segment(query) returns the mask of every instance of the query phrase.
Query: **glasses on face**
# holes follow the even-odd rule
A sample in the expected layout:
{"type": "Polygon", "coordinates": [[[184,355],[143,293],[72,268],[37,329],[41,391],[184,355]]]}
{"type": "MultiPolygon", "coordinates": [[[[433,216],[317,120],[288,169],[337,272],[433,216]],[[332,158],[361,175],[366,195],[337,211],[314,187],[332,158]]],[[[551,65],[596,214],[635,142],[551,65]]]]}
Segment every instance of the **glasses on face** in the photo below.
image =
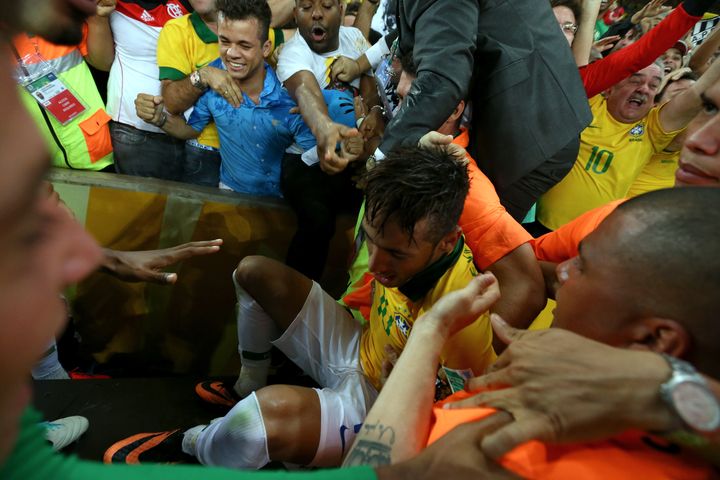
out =
{"type": "Polygon", "coordinates": [[[578,29],[578,25],[574,23],[570,22],[565,22],[560,24],[561,29],[565,32],[566,32],[574,34],[576,33],[578,29]]]}

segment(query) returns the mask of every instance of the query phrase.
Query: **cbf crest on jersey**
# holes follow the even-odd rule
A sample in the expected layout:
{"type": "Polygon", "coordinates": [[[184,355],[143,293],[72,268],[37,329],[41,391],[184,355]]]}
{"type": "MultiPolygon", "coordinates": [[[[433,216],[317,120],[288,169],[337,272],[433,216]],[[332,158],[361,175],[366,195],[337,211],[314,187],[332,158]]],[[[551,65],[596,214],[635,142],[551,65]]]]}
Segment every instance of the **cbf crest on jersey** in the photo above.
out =
{"type": "Polygon", "coordinates": [[[642,136],[645,132],[645,127],[644,123],[639,123],[632,128],[629,133],[631,137],[637,138],[638,137],[642,136]]]}
{"type": "Polygon", "coordinates": [[[629,132],[630,137],[628,141],[633,142],[642,141],[642,138],[645,132],[645,123],[639,123],[633,127],[629,132]]]}
{"type": "Polygon", "coordinates": [[[409,335],[410,331],[410,325],[407,319],[400,313],[396,311],[394,318],[396,326],[406,339],[409,335]]]}

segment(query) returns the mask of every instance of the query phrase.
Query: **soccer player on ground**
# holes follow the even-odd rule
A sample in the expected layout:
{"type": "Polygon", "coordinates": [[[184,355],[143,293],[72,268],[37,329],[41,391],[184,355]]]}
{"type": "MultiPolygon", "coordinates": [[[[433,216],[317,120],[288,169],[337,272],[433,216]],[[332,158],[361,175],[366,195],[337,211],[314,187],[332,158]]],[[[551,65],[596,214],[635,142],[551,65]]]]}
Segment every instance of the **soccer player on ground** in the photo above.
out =
{"type": "MultiPolygon", "coordinates": [[[[720,253],[716,237],[720,224],[720,190],[689,188],[656,191],[630,200],[619,207],[583,243],[581,254],[558,267],[560,287],[554,325],[612,346],[634,349],[638,359],[645,358],[644,350],[661,354],[674,373],[685,372],[684,382],[695,382],[692,388],[686,383],[683,390],[670,379],[643,403],[649,411],[663,411],[653,419],[641,415],[637,420],[648,430],[671,431],[680,427],[708,443],[720,433],[720,404],[695,369],[713,377],[720,375],[715,353],[720,346],[720,329],[716,328],[716,312],[720,305],[717,295],[708,294],[720,288],[720,253]],[[694,416],[682,418],[683,407],[692,409],[694,416]],[[682,245],[685,255],[667,255],[682,245]],[[677,392],[663,397],[662,391],[678,388],[677,392]]],[[[437,410],[434,427],[430,424],[433,372],[445,337],[475,318],[477,312],[486,308],[488,298],[496,295],[492,279],[478,277],[466,289],[445,296],[428,314],[419,319],[396,366],[404,375],[391,375],[378,400],[389,397],[394,400],[371,410],[346,463],[352,465],[399,461],[421,449],[429,435],[431,440],[440,435],[433,430],[493,413],[488,411],[437,410]]],[[[688,451],[664,439],[636,432],[615,436],[611,442],[565,446],[527,444],[499,459],[502,465],[524,478],[637,478],[641,471],[646,478],[711,478],[712,467],[687,455],[688,451]]],[[[504,372],[502,379],[492,374],[470,381],[470,386],[492,388],[474,398],[475,404],[512,408],[518,401],[502,390],[510,372],[504,372]]],[[[493,320],[497,331],[504,339],[516,332],[498,317],[493,320]]],[[[615,424],[625,420],[607,419],[606,436],[624,431],[615,424]]],[[[492,370],[502,369],[513,356],[512,344],[492,370]]],[[[497,427],[513,419],[504,412],[495,419],[497,427]]],[[[488,472],[503,478],[491,462],[488,472]]],[[[572,358],[561,358],[562,362],[572,362],[572,358]]],[[[614,412],[620,419],[625,412],[614,412]]]]}
{"type": "MultiPolygon", "coordinates": [[[[37,423],[41,416],[30,407],[29,371],[35,359],[41,355],[47,339],[61,328],[65,318],[65,309],[58,296],[65,287],[80,280],[97,266],[102,256],[99,248],[74,219],[49,196],[42,180],[49,164],[47,151],[31,120],[19,102],[6,57],[0,64],[0,93],[5,121],[0,122],[0,165],[4,174],[0,179],[0,353],[0,377],[3,387],[0,391],[0,478],[32,480],[75,480],[188,479],[323,479],[372,480],[376,479],[416,478],[422,473],[432,477],[442,475],[457,459],[479,454],[477,445],[469,440],[481,431],[458,431],[464,440],[458,445],[451,443],[404,465],[373,469],[366,468],[338,471],[292,473],[284,472],[246,472],[190,467],[158,466],[108,467],[55,453],[43,437],[43,433],[37,423]]],[[[58,43],[68,38],[78,38],[81,20],[96,10],[96,0],[24,0],[8,3],[0,12],[0,34],[6,39],[16,32],[6,31],[12,26],[35,33],[52,33],[47,40],[58,43]],[[18,9],[31,12],[30,16],[36,24],[51,27],[47,32],[29,28],[17,14],[18,9]]],[[[474,479],[477,472],[466,472],[462,478],[474,479]]]]}
{"type": "MultiPolygon", "coordinates": [[[[401,352],[414,321],[446,293],[461,288],[478,274],[457,223],[468,191],[467,168],[443,150],[417,148],[396,151],[367,173],[366,211],[362,224],[369,251],[369,271],[374,275],[370,320],[366,329],[314,282],[278,262],[262,257],[245,257],[234,274],[239,303],[238,334],[243,366],[234,392],[245,396],[225,417],[213,423],[170,435],[165,443],[182,442],[183,451],[197,457],[204,464],[259,469],[272,459],[320,466],[338,465],[381,387],[387,346],[401,352]],[[321,390],[284,385],[265,386],[271,348],[274,344],[322,386],[321,390]]],[[[451,386],[473,372],[480,372],[494,359],[488,317],[482,316],[448,341],[440,362],[451,386]]],[[[106,453],[106,460],[121,460],[131,452],[123,448],[129,443],[146,452],[144,458],[151,462],[155,434],[147,434],[147,446],[137,436],[115,445],[106,453]]],[[[231,388],[209,384],[226,395],[231,388]]]]}

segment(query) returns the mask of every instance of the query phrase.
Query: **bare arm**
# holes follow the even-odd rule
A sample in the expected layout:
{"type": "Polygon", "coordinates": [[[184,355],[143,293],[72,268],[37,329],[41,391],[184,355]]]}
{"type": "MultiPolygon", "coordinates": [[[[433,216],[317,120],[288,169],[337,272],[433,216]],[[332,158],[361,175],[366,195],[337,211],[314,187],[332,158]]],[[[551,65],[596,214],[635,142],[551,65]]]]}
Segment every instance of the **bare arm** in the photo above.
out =
{"type": "Polygon", "coordinates": [[[170,114],[177,115],[181,114],[194,104],[203,92],[192,85],[188,76],[181,80],[162,80],[161,85],[161,94],[165,102],[165,107],[170,114]]]}
{"type": "Polygon", "coordinates": [[[267,2],[271,9],[272,14],[271,23],[271,27],[276,28],[280,28],[290,23],[293,19],[294,14],[295,0],[269,0],[267,2]]]}
{"type": "MultiPolygon", "coordinates": [[[[486,269],[495,275],[501,288],[502,298],[496,302],[491,311],[503,317],[509,323],[517,328],[527,328],[545,306],[546,298],[542,273],[530,244],[525,243],[503,257],[486,269]]],[[[499,338],[493,337],[493,347],[498,354],[502,352],[506,346],[499,338]]]]}
{"type": "Polygon", "coordinates": [[[579,27],[574,39],[572,46],[573,55],[578,66],[580,67],[588,64],[591,50],[593,45],[594,33],[595,26],[600,7],[601,0],[584,0],[582,7],[582,15],[579,23],[579,27]]]}
{"type": "Polygon", "coordinates": [[[164,110],[163,97],[140,93],[137,97],[135,101],[136,112],[139,118],[147,122],[160,128],[173,137],[186,140],[196,138],[202,133],[194,129],[188,125],[182,115],[177,116],[169,114],[164,110]]]}
{"type": "Polygon", "coordinates": [[[464,289],[453,292],[440,299],[429,312],[415,321],[408,341],[390,376],[384,386],[346,458],[343,466],[393,463],[403,461],[417,454],[426,444],[430,426],[431,409],[434,397],[434,387],[440,353],[446,341],[453,334],[474,321],[496,301],[500,294],[497,282],[491,274],[484,274],[472,280],[464,289]],[[381,454],[366,455],[368,451],[381,454]]]}
{"type": "Polygon", "coordinates": [[[540,267],[544,278],[545,286],[545,291],[547,298],[551,299],[555,299],[555,295],[559,287],[559,283],[557,277],[556,270],[558,264],[553,262],[543,261],[539,261],[540,267]]]}
{"type": "Polygon", "coordinates": [[[114,40],[112,34],[109,23],[109,17],[115,9],[116,0],[98,0],[96,15],[89,17],[87,21],[88,29],[87,45],[88,53],[85,58],[88,63],[99,70],[105,71],[109,71],[114,60],[115,52],[114,40]]]}
{"type": "Polygon", "coordinates": [[[378,8],[379,4],[379,0],[364,0],[360,6],[353,26],[361,31],[364,37],[369,40],[369,35],[371,28],[372,19],[378,8]]]}
{"type": "Polygon", "coordinates": [[[711,66],[705,73],[692,87],[673,98],[661,108],[659,116],[660,122],[663,129],[668,132],[683,128],[701,111],[702,103],[701,94],[720,79],[720,62],[714,62],[711,66]]]}
{"type": "Polygon", "coordinates": [[[720,46],[720,28],[716,27],[714,31],[701,45],[696,48],[689,61],[688,65],[696,74],[701,75],[705,73],[709,67],[708,62],[720,46]]]}
{"type": "Polygon", "coordinates": [[[325,101],[318,83],[312,72],[302,70],[294,74],[285,81],[285,86],[290,94],[297,103],[303,118],[317,140],[318,153],[321,167],[326,173],[335,174],[347,168],[348,160],[336,154],[336,146],[341,140],[358,135],[358,131],[336,123],[330,119],[325,101]]]}

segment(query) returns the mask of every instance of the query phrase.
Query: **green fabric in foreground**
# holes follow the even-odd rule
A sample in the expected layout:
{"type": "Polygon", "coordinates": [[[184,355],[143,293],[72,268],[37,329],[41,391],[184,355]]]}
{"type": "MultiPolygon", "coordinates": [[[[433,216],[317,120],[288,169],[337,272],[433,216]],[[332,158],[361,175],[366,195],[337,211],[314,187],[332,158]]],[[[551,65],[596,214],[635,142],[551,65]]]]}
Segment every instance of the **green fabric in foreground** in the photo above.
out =
{"type": "Polygon", "coordinates": [[[104,465],[100,463],[82,461],[73,456],[68,456],[55,452],[44,439],[42,430],[38,423],[42,420],[40,414],[31,408],[27,408],[22,417],[18,439],[13,451],[5,464],[0,466],[0,479],[45,480],[51,478],[57,480],[125,480],[139,479],[148,480],[172,478],[174,480],[199,479],[218,480],[224,479],[241,480],[247,479],[260,480],[276,479],[289,480],[328,480],[332,479],[353,480],[368,480],[377,478],[370,467],[353,468],[338,470],[319,470],[310,472],[256,471],[241,471],[200,466],[154,465],[104,465]]]}

